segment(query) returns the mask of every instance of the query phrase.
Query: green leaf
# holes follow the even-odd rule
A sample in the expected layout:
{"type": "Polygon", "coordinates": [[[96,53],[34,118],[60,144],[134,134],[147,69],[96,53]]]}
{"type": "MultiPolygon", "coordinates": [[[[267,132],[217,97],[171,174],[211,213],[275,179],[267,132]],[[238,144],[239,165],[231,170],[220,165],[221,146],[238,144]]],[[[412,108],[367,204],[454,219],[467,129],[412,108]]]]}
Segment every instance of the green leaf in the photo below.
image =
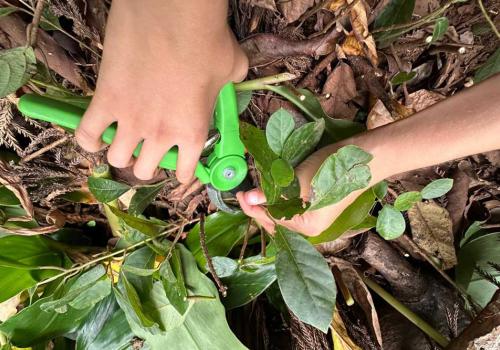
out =
{"type": "Polygon", "coordinates": [[[15,261],[26,266],[36,266],[37,270],[21,269],[17,267],[0,267],[0,303],[16,295],[20,292],[24,290],[32,287],[42,280],[53,276],[59,273],[59,271],[49,270],[38,270],[38,266],[63,266],[64,257],[62,253],[54,249],[50,243],[51,239],[40,236],[21,236],[11,235],[0,238],[0,259],[7,261],[15,261]]]}
{"type": "Polygon", "coordinates": [[[107,206],[112,213],[120,219],[128,226],[140,232],[141,233],[150,237],[154,237],[161,233],[165,229],[166,225],[160,224],[156,221],[149,220],[136,217],[123,212],[120,210],[112,206],[107,206]]]}
{"type": "Polygon", "coordinates": [[[422,200],[422,196],[420,192],[416,191],[411,191],[402,194],[397,197],[394,203],[394,208],[400,211],[405,211],[410,209],[415,203],[420,201],[422,200]]]}
{"type": "Polygon", "coordinates": [[[465,289],[472,298],[483,307],[487,305],[497,288],[477,274],[476,267],[484,271],[491,274],[496,280],[500,282],[500,276],[499,272],[492,268],[488,263],[500,264],[500,232],[495,232],[482,235],[476,238],[471,239],[461,247],[458,253],[458,264],[455,270],[456,281],[458,285],[465,289]]]}
{"type": "MultiPolygon", "coordinates": [[[[384,29],[394,25],[406,23],[411,20],[413,11],[415,6],[415,0],[391,0],[390,2],[378,16],[374,22],[374,29],[384,29]]],[[[401,34],[406,32],[409,29],[403,28],[399,29],[391,30],[385,30],[375,33],[374,36],[379,43],[378,48],[385,48],[401,34]]]]}
{"type": "Polygon", "coordinates": [[[132,308],[135,315],[140,322],[140,325],[146,328],[153,327],[157,324],[144,312],[139,295],[132,284],[128,281],[124,274],[122,274],[121,278],[124,288],[123,294],[118,288],[114,288],[115,296],[119,304],[122,309],[132,308]],[[123,306],[126,305],[126,307],[123,306]]]}
{"type": "Polygon", "coordinates": [[[442,179],[434,180],[422,189],[421,194],[423,199],[431,199],[440,197],[450,191],[453,186],[453,179],[445,178],[442,179]]]}
{"type": "Polygon", "coordinates": [[[282,154],[282,158],[290,163],[291,167],[295,167],[302,162],[305,158],[311,154],[319,142],[324,131],[325,125],[325,121],[321,119],[315,122],[308,123],[293,131],[286,141],[283,148],[282,154]]]}
{"type": "Polygon", "coordinates": [[[294,177],[294,170],[287,161],[281,159],[277,159],[272,162],[271,168],[271,175],[276,184],[282,187],[286,187],[293,181],[294,177]]]}
{"type": "Polygon", "coordinates": [[[449,25],[449,20],[445,17],[441,17],[437,19],[436,20],[434,27],[433,32],[430,43],[434,43],[442,39],[446,33],[449,25]]]}
{"type": "Polygon", "coordinates": [[[55,30],[60,29],[62,28],[60,23],[59,21],[59,17],[55,15],[51,12],[49,7],[44,7],[42,15],[42,19],[40,23],[40,28],[41,28],[46,31],[51,31],[55,30]]]}
{"type": "Polygon", "coordinates": [[[387,204],[381,210],[378,217],[376,226],[376,230],[384,239],[389,240],[397,238],[403,234],[405,230],[406,226],[405,220],[403,216],[400,211],[396,209],[392,206],[387,204]]]}
{"type": "Polygon", "coordinates": [[[113,295],[110,295],[97,304],[82,323],[77,332],[76,345],[76,349],[81,350],[100,350],[105,349],[114,350],[125,349],[129,347],[134,336],[128,324],[124,313],[119,307],[113,295]]]}
{"type": "Polygon", "coordinates": [[[482,229],[481,225],[485,223],[485,221],[474,221],[469,227],[464,234],[463,238],[460,241],[460,245],[458,246],[462,247],[470,240],[486,234],[489,233],[489,232],[482,229]]]}
{"type": "Polygon", "coordinates": [[[227,288],[227,295],[222,301],[227,309],[231,309],[242,306],[252,301],[265,291],[276,279],[275,261],[274,257],[263,258],[260,256],[245,258],[240,266],[236,261],[229,259],[236,264],[236,268],[230,275],[222,277],[222,281],[227,288]]]}
{"type": "MultiPolygon", "coordinates": [[[[248,224],[248,219],[243,213],[233,214],[218,212],[211,215],[207,216],[205,223],[206,246],[211,256],[226,256],[231,250],[244,236],[246,232],[248,224]]],[[[185,243],[195,258],[200,268],[205,271],[206,261],[203,255],[200,244],[200,227],[198,223],[190,230],[185,243]]]]}
{"type": "Polygon", "coordinates": [[[238,112],[239,116],[241,114],[247,109],[252,97],[252,91],[238,91],[237,94],[237,104],[238,112]]]}
{"type": "Polygon", "coordinates": [[[480,68],[476,70],[474,77],[474,83],[478,83],[492,76],[500,71],[500,48],[497,48],[496,50],[480,68]]]}
{"type": "Polygon", "coordinates": [[[358,147],[353,145],[349,145],[341,148],[335,153],[329,156],[324,162],[313,178],[311,183],[313,195],[310,210],[316,210],[333,204],[338,202],[354,191],[367,187],[371,178],[370,168],[366,165],[371,161],[372,156],[358,147]]]}
{"type": "Polygon", "coordinates": [[[189,301],[187,299],[187,290],[185,284],[183,273],[182,264],[178,247],[175,247],[172,251],[172,255],[170,260],[164,260],[160,268],[160,274],[166,296],[174,308],[182,315],[184,315],[188,309],[189,305],[189,301]]]}
{"type": "Polygon", "coordinates": [[[148,207],[165,185],[165,180],[156,184],[142,186],[137,189],[130,202],[128,210],[130,214],[136,216],[142,214],[144,210],[148,207]]]}
{"type": "Polygon", "coordinates": [[[391,82],[392,85],[395,86],[402,84],[405,82],[409,81],[415,77],[416,76],[416,72],[412,71],[410,72],[400,71],[392,77],[391,82]]]}
{"type": "Polygon", "coordinates": [[[139,268],[134,266],[128,265],[124,265],[122,268],[122,270],[131,274],[144,277],[145,276],[151,276],[156,272],[159,270],[155,269],[149,269],[139,268]]]}
{"type": "Polygon", "coordinates": [[[0,10],[0,17],[8,16],[10,14],[17,11],[17,7],[7,6],[5,7],[1,7],[0,10]]]}
{"type": "Polygon", "coordinates": [[[359,133],[365,130],[364,125],[354,122],[348,120],[332,118],[325,113],[315,95],[310,91],[306,89],[299,89],[289,86],[282,86],[266,85],[267,89],[276,93],[284,97],[294,104],[305,113],[306,117],[312,121],[325,120],[325,130],[329,137],[330,143],[337,142],[359,133]]]}
{"type": "Polygon", "coordinates": [[[386,196],[388,188],[388,184],[386,181],[382,181],[378,183],[373,187],[373,191],[375,195],[379,200],[384,200],[382,199],[386,196]]]}
{"type": "Polygon", "coordinates": [[[270,214],[276,219],[291,219],[295,215],[304,213],[309,207],[309,203],[304,203],[302,199],[297,197],[298,198],[286,199],[281,199],[275,203],[266,207],[270,214]]]}
{"type": "Polygon", "coordinates": [[[118,198],[130,189],[130,186],[113,180],[102,178],[98,178],[92,176],[88,178],[88,186],[90,191],[95,197],[99,201],[103,203],[107,203],[112,201],[118,198]]]}
{"type": "Polygon", "coordinates": [[[308,240],[313,244],[317,244],[325,242],[332,241],[336,239],[349,230],[353,229],[364,221],[368,216],[375,203],[375,196],[372,190],[370,188],[364,192],[338,216],[336,220],[324,231],[319,235],[315,237],[309,237],[308,240]]]}
{"type": "Polygon", "coordinates": [[[11,93],[15,92],[18,89],[25,84],[36,71],[36,60],[34,52],[31,47],[19,47],[11,49],[0,51],[0,97],[4,97],[11,93]]]}
{"type": "Polygon", "coordinates": [[[218,256],[216,256],[212,258],[212,262],[217,275],[220,278],[222,278],[230,276],[238,270],[239,266],[238,262],[230,258],[218,256]]]}
{"type": "Polygon", "coordinates": [[[336,297],[336,288],[332,273],[323,257],[306,239],[295,233],[280,227],[276,227],[275,240],[279,248],[276,261],[276,270],[279,286],[285,302],[291,311],[303,322],[313,326],[326,333],[332,320],[336,297]]]}
{"type": "Polygon", "coordinates": [[[290,135],[293,131],[295,126],[294,120],[292,116],[289,112],[282,108],[272,114],[266,126],[266,138],[268,143],[270,147],[277,155],[281,155],[285,142],[290,135]]]}

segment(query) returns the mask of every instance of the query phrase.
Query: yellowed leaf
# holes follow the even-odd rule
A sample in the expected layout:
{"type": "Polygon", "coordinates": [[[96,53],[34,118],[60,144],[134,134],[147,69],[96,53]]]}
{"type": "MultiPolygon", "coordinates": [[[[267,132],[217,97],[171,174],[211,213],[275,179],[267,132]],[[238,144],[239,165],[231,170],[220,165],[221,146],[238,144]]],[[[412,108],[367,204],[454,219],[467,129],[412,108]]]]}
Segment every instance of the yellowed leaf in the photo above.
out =
{"type": "Polygon", "coordinates": [[[448,211],[433,202],[424,203],[418,201],[408,212],[408,216],[412,232],[413,239],[416,244],[430,255],[436,257],[441,261],[443,270],[446,270],[456,265],[457,261],[454,245],[454,240],[452,228],[452,222],[448,211]]]}
{"type": "MultiPolygon", "coordinates": [[[[357,1],[353,6],[350,12],[350,20],[353,30],[353,32],[359,42],[364,44],[363,49],[365,55],[375,67],[378,65],[378,58],[375,41],[372,35],[370,34],[368,26],[368,21],[365,7],[362,1],[357,1]]],[[[348,4],[352,4],[356,0],[348,0],[348,4]]]]}
{"type": "Polygon", "coordinates": [[[346,328],[341,317],[337,310],[335,310],[332,322],[331,328],[335,343],[334,348],[336,350],[340,349],[341,350],[362,350],[349,336],[347,332],[346,328]]]}
{"type": "Polygon", "coordinates": [[[331,0],[333,1],[326,2],[324,8],[325,8],[333,12],[334,12],[346,5],[346,0],[331,0]]]}
{"type": "Polygon", "coordinates": [[[362,45],[358,40],[354,34],[350,34],[348,35],[347,35],[341,47],[343,51],[346,55],[353,56],[364,56],[363,46],[362,45]]]}
{"type": "Polygon", "coordinates": [[[17,295],[1,303],[0,304],[0,322],[4,322],[11,317],[17,313],[17,307],[20,303],[21,301],[20,294],[17,295]]]}

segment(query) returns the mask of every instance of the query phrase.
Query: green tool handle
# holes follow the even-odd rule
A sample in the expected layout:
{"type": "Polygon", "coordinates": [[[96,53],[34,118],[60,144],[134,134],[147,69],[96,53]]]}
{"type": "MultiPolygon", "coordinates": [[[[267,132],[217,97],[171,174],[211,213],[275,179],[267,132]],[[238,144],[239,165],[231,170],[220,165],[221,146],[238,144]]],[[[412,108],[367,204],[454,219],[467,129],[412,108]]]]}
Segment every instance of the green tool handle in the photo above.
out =
{"type": "MultiPolygon", "coordinates": [[[[21,97],[18,104],[18,108],[25,116],[55,124],[67,129],[75,130],[80,123],[85,110],[70,104],[34,94],[26,94],[21,97]]],[[[162,168],[172,170],[176,169],[178,154],[177,149],[170,149],[164,156],[159,165],[162,168]]],[[[204,165],[198,162],[195,172],[195,176],[204,184],[210,183],[210,172],[204,165]]],[[[102,133],[102,139],[106,144],[111,144],[116,134],[116,125],[112,124],[102,133]]],[[[136,158],[140,153],[142,142],[135,148],[134,155],[136,158]]]]}

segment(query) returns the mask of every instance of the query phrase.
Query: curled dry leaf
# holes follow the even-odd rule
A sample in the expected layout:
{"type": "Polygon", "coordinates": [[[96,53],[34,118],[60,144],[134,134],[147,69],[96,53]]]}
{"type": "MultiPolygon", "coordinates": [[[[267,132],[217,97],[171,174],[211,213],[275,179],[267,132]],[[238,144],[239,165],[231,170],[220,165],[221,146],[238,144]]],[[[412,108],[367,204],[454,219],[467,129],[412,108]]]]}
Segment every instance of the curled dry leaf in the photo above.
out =
{"type": "Polygon", "coordinates": [[[61,211],[57,209],[53,209],[48,212],[46,216],[46,222],[50,224],[59,228],[65,227],[64,226],[66,222],[66,218],[65,215],[61,211]]]}
{"type": "Polygon", "coordinates": [[[249,63],[251,67],[265,65],[279,59],[294,56],[312,56],[316,57],[326,55],[333,51],[338,40],[342,33],[334,29],[329,32],[313,39],[297,40],[286,39],[277,35],[265,33],[251,36],[241,42],[241,46],[249,58],[249,63]]]}
{"type": "Polygon", "coordinates": [[[342,280],[349,290],[355,300],[364,312],[377,341],[380,346],[382,346],[382,336],[378,317],[372,297],[367,287],[351,263],[339,258],[331,257],[328,259],[330,264],[336,267],[340,270],[342,280]]]}
{"type": "Polygon", "coordinates": [[[339,345],[340,349],[345,350],[362,350],[349,336],[345,325],[337,309],[336,308],[334,315],[331,328],[333,333],[334,341],[334,348],[337,349],[337,340],[340,344],[339,345]]]}
{"type": "Polygon", "coordinates": [[[9,219],[12,221],[29,221],[32,219],[34,211],[33,206],[26,189],[21,183],[21,179],[15,175],[12,169],[4,161],[0,160],[0,183],[15,194],[15,195],[19,200],[23,208],[26,212],[25,216],[13,218],[9,219]]]}
{"type": "Polygon", "coordinates": [[[397,101],[390,101],[392,113],[386,107],[381,100],[377,100],[377,101],[373,107],[370,111],[367,118],[367,129],[373,129],[393,122],[402,119],[406,118],[414,114],[413,110],[409,108],[404,106],[397,101]]]}
{"type": "Polygon", "coordinates": [[[249,0],[249,4],[253,6],[255,6],[267,9],[274,11],[277,11],[275,0],[249,0]]]}
{"type": "Polygon", "coordinates": [[[281,1],[278,3],[278,7],[288,23],[292,23],[298,19],[305,13],[307,9],[313,6],[316,0],[288,0],[286,1],[281,1]]]}
{"type": "Polygon", "coordinates": [[[408,95],[408,101],[406,101],[406,107],[411,108],[415,110],[415,112],[419,112],[423,110],[444,99],[445,99],[445,96],[435,92],[430,91],[425,89],[421,89],[412,93],[408,95]]]}
{"type": "Polygon", "coordinates": [[[352,120],[356,114],[356,109],[348,104],[348,102],[357,96],[356,85],[353,72],[349,65],[343,62],[341,62],[328,77],[323,87],[323,92],[328,98],[322,101],[322,106],[327,114],[335,118],[349,119],[352,120]]]}
{"type": "Polygon", "coordinates": [[[446,270],[456,265],[457,261],[454,245],[454,239],[452,229],[452,222],[449,214],[447,210],[432,202],[426,203],[418,202],[408,212],[408,216],[412,232],[413,239],[416,244],[430,255],[438,258],[442,263],[442,269],[446,270]]]}
{"type": "MultiPolygon", "coordinates": [[[[357,40],[364,45],[364,51],[366,56],[374,66],[378,66],[378,58],[376,48],[375,41],[373,37],[370,33],[368,27],[368,21],[365,7],[362,1],[357,1],[352,7],[350,14],[350,20],[353,30],[353,32],[357,40]]],[[[348,3],[351,4],[357,0],[347,0],[348,3]]]]}

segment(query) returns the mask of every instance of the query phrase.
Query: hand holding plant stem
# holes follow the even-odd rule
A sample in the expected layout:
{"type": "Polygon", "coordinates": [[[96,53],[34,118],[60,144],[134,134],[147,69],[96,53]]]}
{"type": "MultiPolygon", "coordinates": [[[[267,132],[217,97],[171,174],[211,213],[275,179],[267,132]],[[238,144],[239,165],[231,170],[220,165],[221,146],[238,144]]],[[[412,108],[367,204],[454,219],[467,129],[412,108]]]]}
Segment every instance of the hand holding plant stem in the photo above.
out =
{"type": "Polygon", "coordinates": [[[114,122],[118,122],[117,135],[108,152],[108,160],[115,167],[126,167],[132,165],[132,153],[139,142],[144,141],[141,156],[135,161],[134,172],[139,179],[152,179],[159,162],[165,153],[174,146],[179,147],[179,160],[177,166],[177,178],[182,182],[188,182],[192,177],[207,136],[209,123],[216,98],[222,86],[229,81],[240,81],[245,77],[248,66],[247,58],[238,45],[226,21],[228,4],[226,0],[219,0],[208,3],[204,1],[149,1],[146,5],[139,1],[121,0],[112,4],[107,27],[103,58],[95,95],[76,134],[79,144],[88,151],[97,151],[101,146],[100,137],[105,128],[114,122]]]}
{"type": "MultiPolygon", "coordinates": [[[[344,145],[356,145],[372,155],[373,159],[369,164],[372,176],[369,187],[390,176],[454,159],[500,148],[500,105],[498,98],[500,91],[500,75],[497,75],[484,82],[425,110],[409,118],[370,131],[320,149],[303,162],[295,171],[301,185],[301,197],[305,200],[309,199],[311,180],[325,159],[344,145]]],[[[354,191],[341,201],[333,205],[301,215],[297,215],[290,220],[278,222],[291,230],[310,236],[320,235],[364,190],[354,191]]],[[[262,190],[255,189],[245,193],[239,193],[238,197],[241,207],[246,214],[254,218],[269,232],[274,232],[274,222],[269,218],[265,208],[261,206],[266,200],[262,190]]]]}

